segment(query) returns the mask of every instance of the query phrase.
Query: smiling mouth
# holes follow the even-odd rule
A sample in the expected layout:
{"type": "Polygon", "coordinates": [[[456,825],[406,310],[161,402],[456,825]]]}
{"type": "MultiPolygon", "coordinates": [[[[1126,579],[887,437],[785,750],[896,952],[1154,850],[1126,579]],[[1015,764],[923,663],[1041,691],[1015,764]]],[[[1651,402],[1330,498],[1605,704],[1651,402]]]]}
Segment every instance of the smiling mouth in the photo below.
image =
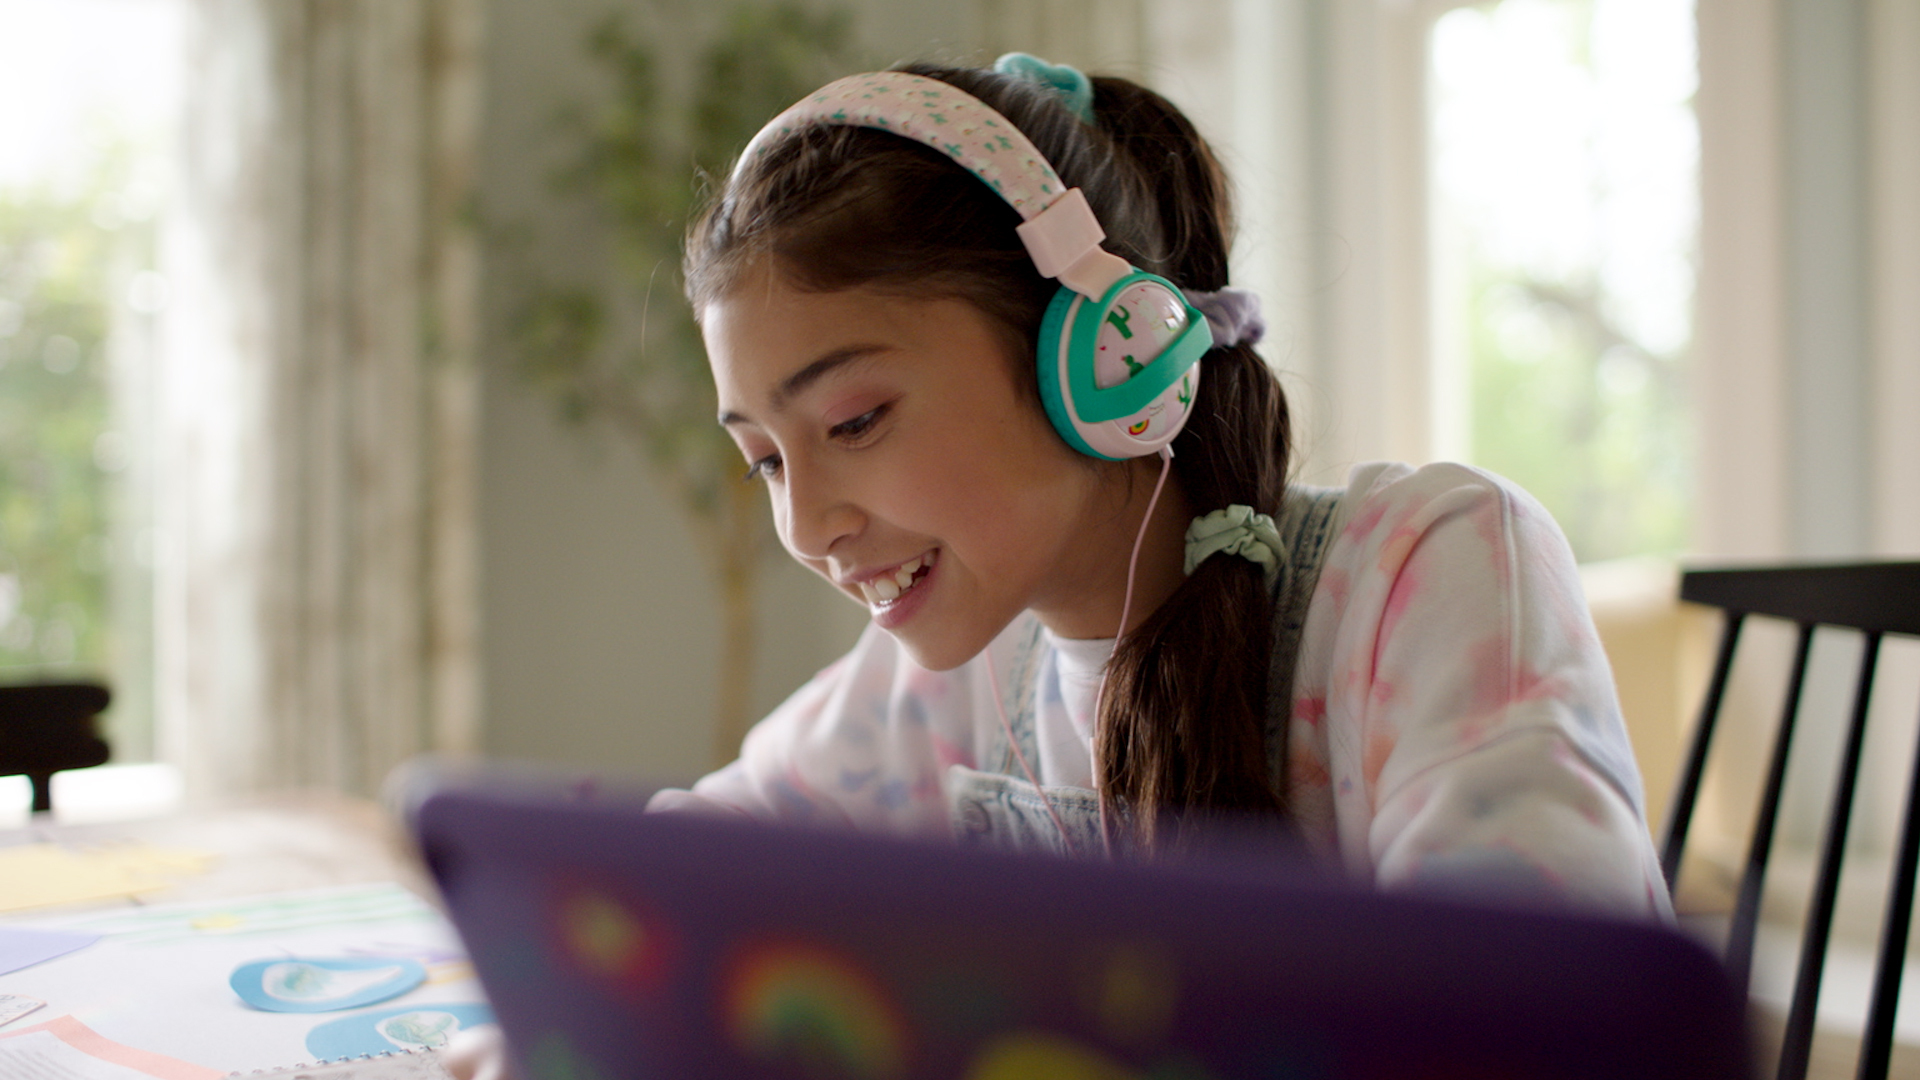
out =
{"type": "Polygon", "coordinates": [[[934,564],[938,549],[923,556],[915,558],[903,564],[891,574],[860,582],[858,586],[863,597],[870,606],[882,606],[893,603],[923,580],[934,564]]]}

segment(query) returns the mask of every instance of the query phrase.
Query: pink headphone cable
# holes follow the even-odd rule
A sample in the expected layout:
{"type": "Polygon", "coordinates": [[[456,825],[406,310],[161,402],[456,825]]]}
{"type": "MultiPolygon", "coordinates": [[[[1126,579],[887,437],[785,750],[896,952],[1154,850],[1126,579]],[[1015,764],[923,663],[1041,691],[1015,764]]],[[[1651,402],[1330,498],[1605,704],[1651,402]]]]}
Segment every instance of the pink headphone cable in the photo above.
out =
{"type": "MultiPolygon", "coordinates": [[[[1045,809],[1058,830],[1069,852],[1077,856],[1079,852],[1013,733],[1005,707],[989,647],[983,651],[996,707],[1010,745],[1025,774],[1038,793],[1045,809]]],[[[1138,559],[1147,529],[1170,471],[1173,453],[1169,444],[1157,451],[1162,460],[1162,467],[1130,555],[1121,619],[1115,635],[1115,648],[1125,633],[1130,612],[1138,559]]],[[[1112,857],[1111,838],[1108,826],[1104,791],[1097,791],[1098,817],[1104,855],[1112,857]]],[[[1093,721],[1097,738],[1101,705],[1103,704],[1106,676],[1104,671],[1094,702],[1093,721]]],[[[1098,744],[1093,747],[1094,765],[1098,764],[1098,744]]]]}

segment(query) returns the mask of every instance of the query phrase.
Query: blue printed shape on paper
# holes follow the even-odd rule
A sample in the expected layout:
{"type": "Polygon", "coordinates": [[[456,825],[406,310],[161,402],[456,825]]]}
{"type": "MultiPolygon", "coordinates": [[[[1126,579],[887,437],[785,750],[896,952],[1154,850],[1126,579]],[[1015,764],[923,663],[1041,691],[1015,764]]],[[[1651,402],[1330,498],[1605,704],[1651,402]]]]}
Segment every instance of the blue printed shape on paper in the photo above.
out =
{"type": "Polygon", "coordinates": [[[389,1000],[420,985],[426,978],[425,968],[416,960],[403,957],[377,956],[326,958],[285,958],[250,962],[235,969],[228,982],[237,995],[251,1007],[270,1012],[309,1013],[350,1009],[389,1000]]]}
{"type": "Polygon", "coordinates": [[[317,1061],[444,1047],[459,1031],[494,1022],[490,1007],[476,1003],[424,1003],[411,1006],[384,1009],[331,1020],[312,1029],[305,1040],[308,1053],[317,1061]]]}

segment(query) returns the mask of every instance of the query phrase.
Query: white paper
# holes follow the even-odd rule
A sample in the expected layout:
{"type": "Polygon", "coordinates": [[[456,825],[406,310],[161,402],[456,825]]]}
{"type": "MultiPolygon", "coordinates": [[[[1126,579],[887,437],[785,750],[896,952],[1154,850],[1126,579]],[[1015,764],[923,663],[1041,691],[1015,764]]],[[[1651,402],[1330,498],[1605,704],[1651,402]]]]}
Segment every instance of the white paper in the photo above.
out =
{"type": "MultiPolygon", "coordinates": [[[[398,885],[383,883],[208,902],[123,909],[38,924],[102,934],[102,940],[86,949],[0,978],[0,993],[27,995],[47,1002],[46,1016],[69,1014],[113,1042],[223,1071],[266,1070],[312,1060],[304,1042],[310,1029],[349,1013],[268,1013],[247,1007],[228,985],[231,972],[243,963],[263,959],[381,953],[441,958],[428,964],[429,982],[380,1006],[484,1001],[454,930],[437,911],[398,885]]],[[[0,1077],[14,1080],[15,1073],[0,1065],[0,1077]]]]}

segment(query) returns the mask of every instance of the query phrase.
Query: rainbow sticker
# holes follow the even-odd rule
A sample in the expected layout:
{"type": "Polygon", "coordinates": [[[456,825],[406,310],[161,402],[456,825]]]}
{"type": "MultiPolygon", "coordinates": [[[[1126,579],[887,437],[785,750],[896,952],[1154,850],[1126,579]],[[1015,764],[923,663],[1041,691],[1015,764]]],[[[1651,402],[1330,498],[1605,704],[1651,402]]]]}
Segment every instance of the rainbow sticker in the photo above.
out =
{"type": "Polygon", "coordinates": [[[597,980],[630,990],[647,990],[660,985],[674,955],[674,937],[664,922],[627,899],[591,886],[563,889],[553,909],[553,926],[558,949],[566,960],[597,980]]]}
{"type": "Polygon", "coordinates": [[[723,1021],[735,1045],[744,1055],[764,1061],[798,1064],[812,1076],[878,1080],[903,1075],[907,1064],[907,1030],[900,1010],[875,978],[850,959],[823,948],[804,944],[775,944],[746,950],[731,966],[722,989],[723,1021]]]}

